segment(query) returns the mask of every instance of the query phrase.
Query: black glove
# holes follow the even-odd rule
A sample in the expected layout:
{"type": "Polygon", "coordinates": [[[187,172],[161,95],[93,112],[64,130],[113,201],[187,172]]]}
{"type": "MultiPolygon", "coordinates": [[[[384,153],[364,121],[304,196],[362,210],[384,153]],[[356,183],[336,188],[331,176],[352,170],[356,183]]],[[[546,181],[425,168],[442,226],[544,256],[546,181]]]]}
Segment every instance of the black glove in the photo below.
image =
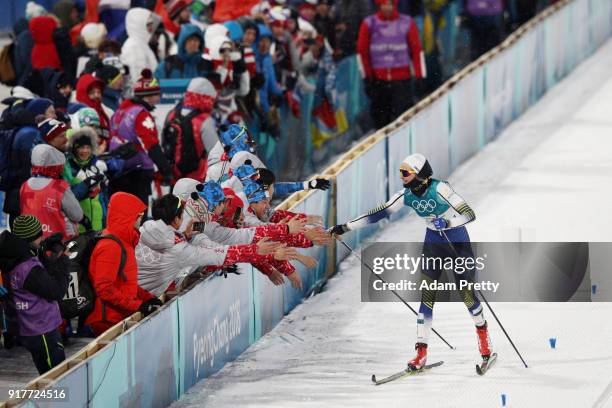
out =
{"type": "Polygon", "coordinates": [[[258,72],[251,78],[250,85],[254,88],[258,90],[262,88],[263,87],[265,83],[265,79],[264,75],[258,72]]]}
{"type": "Polygon", "coordinates": [[[330,230],[330,234],[332,235],[336,235],[340,236],[349,231],[349,229],[346,224],[340,224],[333,226],[330,230]]]}
{"type": "Polygon", "coordinates": [[[233,62],[233,68],[234,74],[235,76],[239,76],[247,70],[247,67],[245,61],[241,58],[233,62]]]}
{"type": "Polygon", "coordinates": [[[145,301],[139,306],[138,311],[139,311],[145,316],[147,316],[156,311],[163,305],[161,301],[157,298],[155,297],[145,301]]]}
{"type": "Polygon", "coordinates": [[[310,190],[315,189],[322,190],[324,191],[329,189],[330,187],[330,181],[326,179],[318,178],[310,180],[307,183],[309,191],[310,190]]]}
{"type": "Polygon", "coordinates": [[[238,272],[238,265],[236,264],[234,264],[227,267],[222,270],[222,273],[225,279],[226,278],[229,273],[237,274],[235,275],[239,275],[242,273],[238,272]]]}
{"type": "Polygon", "coordinates": [[[41,248],[43,252],[49,251],[55,254],[61,254],[64,250],[63,237],[61,233],[54,233],[41,242],[41,248]]]}

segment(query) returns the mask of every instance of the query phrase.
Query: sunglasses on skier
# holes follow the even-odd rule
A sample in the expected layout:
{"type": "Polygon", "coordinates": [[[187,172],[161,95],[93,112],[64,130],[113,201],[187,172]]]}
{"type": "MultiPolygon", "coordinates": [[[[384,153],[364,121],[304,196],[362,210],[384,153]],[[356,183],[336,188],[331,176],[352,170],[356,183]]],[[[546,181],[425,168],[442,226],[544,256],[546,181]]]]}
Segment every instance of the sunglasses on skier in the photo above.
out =
{"type": "Polygon", "coordinates": [[[408,170],[400,169],[400,174],[401,172],[402,177],[407,177],[411,175],[412,174],[416,174],[415,172],[411,172],[408,170]]]}

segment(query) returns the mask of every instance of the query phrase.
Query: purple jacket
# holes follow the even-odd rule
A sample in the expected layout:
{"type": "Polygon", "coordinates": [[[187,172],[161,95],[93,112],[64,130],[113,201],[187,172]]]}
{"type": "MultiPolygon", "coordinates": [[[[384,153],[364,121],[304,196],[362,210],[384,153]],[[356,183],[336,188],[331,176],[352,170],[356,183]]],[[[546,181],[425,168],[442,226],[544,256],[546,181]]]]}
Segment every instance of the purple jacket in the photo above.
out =
{"type": "Polygon", "coordinates": [[[13,294],[13,298],[19,326],[19,333],[23,336],[35,336],[47,333],[58,328],[62,321],[58,304],[56,301],[50,301],[40,297],[24,289],[24,284],[31,270],[36,266],[43,267],[41,263],[35,256],[17,265],[10,273],[11,287],[13,294]]]}
{"type": "Polygon", "coordinates": [[[124,110],[120,109],[115,112],[111,119],[110,128],[111,137],[109,149],[111,151],[125,143],[133,143],[138,151],[135,156],[125,161],[124,170],[129,171],[137,169],[146,170],[154,170],[154,164],[143,147],[135,129],[136,116],[141,112],[147,109],[140,105],[134,105],[124,110]]]}

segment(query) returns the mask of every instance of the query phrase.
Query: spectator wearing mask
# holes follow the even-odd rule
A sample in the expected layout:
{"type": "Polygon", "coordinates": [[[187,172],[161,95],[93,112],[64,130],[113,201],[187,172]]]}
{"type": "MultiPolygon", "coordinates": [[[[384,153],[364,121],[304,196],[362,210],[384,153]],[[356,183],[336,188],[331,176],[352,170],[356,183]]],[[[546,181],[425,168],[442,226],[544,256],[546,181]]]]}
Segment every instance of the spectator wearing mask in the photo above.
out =
{"type": "Polygon", "coordinates": [[[107,197],[106,187],[108,182],[106,176],[107,164],[95,156],[97,135],[94,129],[89,127],[84,127],[72,134],[68,144],[67,164],[64,169],[63,177],[69,184],[83,211],[84,217],[79,227],[79,234],[88,230],[99,231],[103,229],[106,217],[107,197]]]}
{"type": "Polygon", "coordinates": [[[159,64],[155,72],[155,76],[160,79],[165,79],[169,78],[178,79],[187,79],[205,76],[207,68],[205,62],[202,58],[202,54],[204,49],[204,41],[202,32],[196,25],[190,24],[185,24],[180,27],[180,32],[177,43],[178,53],[167,57],[159,64]]]}
{"type": "Polygon", "coordinates": [[[21,215],[14,220],[12,232],[5,231],[0,236],[0,268],[4,271],[9,271],[12,302],[15,306],[21,344],[30,352],[39,374],[45,373],[65,360],[64,348],[61,335],[58,328],[62,322],[58,303],[65,295],[68,287],[67,258],[62,253],[56,254],[57,259],[46,266],[37,255],[40,251],[43,233],[40,221],[32,215],[21,215]]]}
{"type": "Polygon", "coordinates": [[[60,233],[65,240],[77,235],[77,223],[83,219],[83,212],[68,183],[62,177],[66,158],[62,152],[47,144],[39,144],[32,149],[31,170],[32,176],[21,186],[20,195],[20,213],[34,215],[43,225],[43,233],[45,238],[55,233],[60,233]]]}
{"type": "MultiPolygon", "coordinates": [[[[180,140],[176,140],[173,145],[166,144],[164,150],[166,155],[174,153],[171,162],[174,180],[186,177],[204,181],[208,166],[208,154],[219,140],[215,121],[212,114],[217,94],[216,90],[212,83],[204,78],[194,78],[190,82],[183,100],[170,112],[167,118],[164,132],[180,128],[180,140]]],[[[165,142],[169,142],[171,137],[164,137],[165,142]]]]}
{"type": "Polygon", "coordinates": [[[9,225],[12,225],[14,220],[20,213],[20,189],[23,183],[29,179],[31,172],[31,152],[35,145],[43,142],[35,122],[35,115],[27,109],[19,109],[12,114],[11,123],[12,129],[9,131],[15,133],[12,145],[11,144],[9,163],[11,167],[9,172],[12,176],[12,181],[6,191],[3,207],[3,212],[9,215],[9,225]]]}
{"type": "Polygon", "coordinates": [[[79,36],[79,42],[77,45],[79,55],[77,72],[81,74],[91,59],[96,58],[98,54],[98,50],[100,46],[105,40],[107,33],[106,27],[101,23],[95,23],[91,22],[84,25],[81,30],[79,36]]]}
{"type": "Polygon", "coordinates": [[[178,231],[183,222],[184,204],[178,197],[168,194],[155,201],[152,206],[152,220],[145,222],[140,229],[141,238],[136,251],[139,270],[139,284],[148,291],[158,296],[162,294],[184,269],[190,271],[199,267],[208,266],[220,269],[244,262],[270,262],[275,259],[286,259],[284,250],[277,251],[278,244],[264,240],[257,244],[235,245],[215,245],[213,248],[191,239],[198,233],[192,231],[194,218],[188,223],[184,232],[178,231]]]}
{"type": "Polygon", "coordinates": [[[365,81],[366,91],[371,100],[371,115],[377,128],[383,127],[395,119],[413,104],[413,95],[410,66],[412,65],[416,79],[426,77],[426,71],[422,49],[417,27],[413,19],[409,16],[398,13],[396,6],[396,0],[375,0],[380,9],[377,13],[366,18],[363,22],[360,29],[357,47],[365,81]]]}
{"type": "Polygon", "coordinates": [[[94,309],[84,323],[91,326],[96,337],[125,318],[138,311],[142,312],[145,316],[156,310],[163,303],[138,285],[138,271],[135,250],[140,238],[139,229],[146,210],[145,204],[137,197],[127,193],[119,192],[111,197],[108,208],[107,226],[102,233],[113,238],[100,240],[94,247],[89,264],[89,275],[96,297],[94,309]]]}
{"type": "Polygon", "coordinates": [[[76,88],[76,100],[97,111],[100,121],[100,127],[107,130],[110,129],[110,123],[109,118],[102,104],[102,97],[105,87],[105,83],[99,78],[97,78],[91,74],[84,74],[78,80],[76,88]]]}
{"type": "Polygon", "coordinates": [[[470,31],[471,37],[471,56],[472,60],[476,59],[487,51],[491,49],[501,42],[503,35],[503,28],[504,0],[464,0],[465,13],[467,20],[467,25],[470,31]]]}
{"type": "Polygon", "coordinates": [[[128,67],[132,83],[136,83],[144,69],[155,71],[158,63],[154,51],[150,48],[149,43],[152,37],[160,23],[160,18],[149,10],[137,7],[130,9],[127,13],[125,21],[128,38],[124,43],[121,50],[121,61],[128,67]]]}
{"type": "Polygon", "coordinates": [[[231,116],[238,114],[235,98],[245,96],[249,93],[250,87],[250,77],[248,73],[240,51],[234,49],[233,43],[229,37],[221,35],[211,38],[207,48],[208,52],[207,57],[212,65],[212,70],[219,93],[217,98],[216,109],[219,115],[221,123],[228,123],[231,116]]]}
{"type": "Polygon", "coordinates": [[[152,75],[151,70],[143,70],[142,75],[133,87],[134,97],[126,100],[122,103],[111,119],[111,137],[109,150],[113,151],[126,143],[132,143],[137,151],[136,155],[125,162],[123,175],[112,180],[110,186],[110,194],[120,191],[128,192],[138,197],[147,205],[151,192],[151,184],[156,166],[163,180],[169,184],[172,174],[172,170],[160,146],[156,124],[151,112],[160,100],[160,87],[158,82],[152,75]]]}
{"type": "Polygon", "coordinates": [[[102,41],[98,47],[97,53],[90,58],[85,65],[82,74],[87,73],[94,73],[95,71],[100,65],[105,63],[104,61],[110,58],[115,58],[119,59],[121,52],[121,46],[118,42],[114,40],[107,39],[102,41]]]}

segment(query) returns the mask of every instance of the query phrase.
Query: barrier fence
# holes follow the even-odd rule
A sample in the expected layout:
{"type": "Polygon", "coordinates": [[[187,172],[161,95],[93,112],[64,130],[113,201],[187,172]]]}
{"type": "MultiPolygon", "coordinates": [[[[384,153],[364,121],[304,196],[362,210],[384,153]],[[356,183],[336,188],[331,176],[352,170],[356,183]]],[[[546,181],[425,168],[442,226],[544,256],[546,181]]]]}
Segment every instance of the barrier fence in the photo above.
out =
{"type": "MultiPolygon", "coordinates": [[[[320,215],[329,225],[350,219],[384,201],[395,191],[401,188],[397,175],[398,164],[408,153],[420,151],[429,158],[437,176],[443,178],[498,135],[505,126],[524,112],[546,92],[610,37],[612,26],[612,3],[608,0],[565,0],[547,9],[518,30],[500,45],[467,67],[393,123],[364,140],[321,174],[333,180],[333,189],[327,192],[316,191],[296,193],[281,204],[280,208],[320,215]]],[[[26,389],[65,388],[69,390],[68,401],[27,400],[23,406],[60,407],[105,407],[122,406],[163,407],[176,400],[195,383],[213,374],[269,331],[306,296],[319,290],[347,254],[344,248],[336,247],[308,249],[309,254],[321,259],[315,271],[298,268],[305,287],[299,291],[288,286],[276,287],[249,265],[240,265],[241,275],[215,276],[199,282],[178,296],[166,295],[166,302],[161,311],[143,320],[139,312],[115,326],[59,366],[28,384],[26,389]]],[[[356,247],[378,228],[374,226],[363,230],[347,233],[344,240],[356,247]]]]}

